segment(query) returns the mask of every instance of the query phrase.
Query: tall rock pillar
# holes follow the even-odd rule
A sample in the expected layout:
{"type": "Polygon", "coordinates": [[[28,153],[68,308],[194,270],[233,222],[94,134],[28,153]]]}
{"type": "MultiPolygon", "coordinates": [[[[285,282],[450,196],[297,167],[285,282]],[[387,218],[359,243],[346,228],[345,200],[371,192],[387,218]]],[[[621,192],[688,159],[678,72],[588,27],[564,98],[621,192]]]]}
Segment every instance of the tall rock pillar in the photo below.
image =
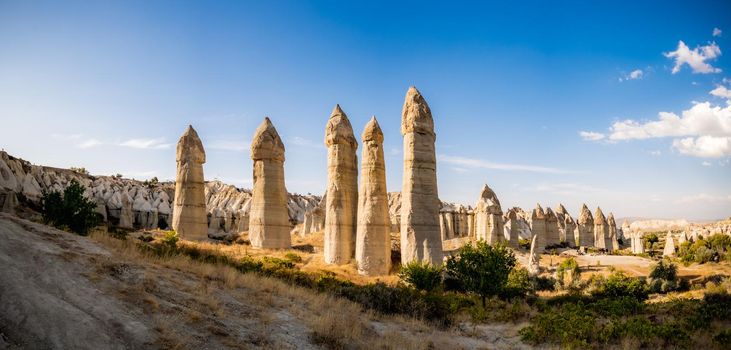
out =
{"type": "Polygon", "coordinates": [[[580,213],[578,220],[578,245],[581,247],[590,247],[594,246],[594,220],[592,215],[586,204],[583,204],[580,213]]]}
{"type": "Polygon", "coordinates": [[[178,141],[176,151],[177,170],[176,175],[172,227],[182,239],[200,239],[207,238],[208,226],[205,196],[205,188],[203,170],[203,165],[206,159],[205,152],[201,140],[193,127],[189,126],[178,141]]]}
{"type": "Polygon", "coordinates": [[[440,201],[438,197],[436,170],[436,164],[434,124],[430,109],[423,97],[415,87],[411,87],[407,92],[402,113],[401,132],[404,138],[404,162],[401,217],[401,255],[402,263],[406,264],[413,261],[420,261],[432,264],[441,264],[443,257],[442,245],[439,222],[440,201]]]}
{"type": "Polygon", "coordinates": [[[509,209],[504,218],[505,226],[504,230],[505,232],[505,239],[507,242],[508,247],[515,249],[519,249],[519,238],[520,230],[518,220],[518,216],[517,212],[513,209],[509,209]]]}
{"type": "Polygon", "coordinates": [[[475,224],[476,240],[482,239],[491,245],[502,241],[504,233],[503,231],[504,223],[503,223],[501,206],[497,197],[493,190],[485,183],[481,192],[475,208],[475,224]]]}
{"type": "Polygon", "coordinates": [[[362,135],[362,149],[361,180],[358,198],[356,252],[356,259],[359,273],[365,275],[386,275],[390,272],[391,260],[390,220],[387,192],[383,143],[384,136],[377,121],[374,116],[366,126],[362,135]]]}
{"type": "Polygon", "coordinates": [[[269,118],[265,118],[254,134],[251,146],[251,157],[253,161],[253,187],[249,219],[249,235],[252,247],[275,249],[289,248],[291,244],[289,215],[287,205],[288,200],[284,177],[285,148],[281,139],[269,118]]]}
{"type": "Polygon", "coordinates": [[[614,215],[610,212],[609,216],[607,218],[609,238],[607,245],[607,250],[614,251],[619,250],[618,234],[616,222],[614,215]]]}
{"type": "Polygon", "coordinates": [[[549,206],[546,209],[546,229],[545,242],[546,246],[558,245],[560,243],[560,239],[558,217],[549,206]]]}
{"type": "Polygon", "coordinates": [[[601,249],[611,249],[611,242],[609,247],[607,246],[607,242],[609,234],[609,229],[606,218],[601,210],[598,206],[594,216],[594,247],[601,249]]]}
{"type": "Polygon", "coordinates": [[[346,115],[337,104],[330,117],[325,130],[325,144],[328,149],[328,184],[326,194],[324,238],[324,262],[330,264],[346,264],[351,260],[355,251],[355,242],[358,200],[357,167],[357,158],[356,154],[357,144],[351,125],[346,115]]]}
{"type": "MultiPolygon", "coordinates": [[[[544,211],[542,207],[538,204],[536,208],[532,211],[531,216],[531,221],[530,223],[533,240],[533,244],[535,244],[535,249],[538,253],[543,253],[547,244],[546,237],[546,216],[544,211]]],[[[533,251],[534,249],[532,246],[531,250],[533,251]]]]}

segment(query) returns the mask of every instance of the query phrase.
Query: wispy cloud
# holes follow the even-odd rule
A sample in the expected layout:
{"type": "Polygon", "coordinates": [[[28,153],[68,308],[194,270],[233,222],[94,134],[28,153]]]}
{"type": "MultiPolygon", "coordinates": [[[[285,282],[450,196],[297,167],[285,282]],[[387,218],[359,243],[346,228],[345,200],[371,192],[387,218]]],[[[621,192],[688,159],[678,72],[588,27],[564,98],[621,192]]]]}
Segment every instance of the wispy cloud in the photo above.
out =
{"type": "Polygon", "coordinates": [[[590,141],[598,141],[604,139],[606,136],[602,133],[586,131],[580,131],[579,134],[581,136],[583,140],[590,141]]]}
{"type": "Polygon", "coordinates": [[[293,145],[305,147],[320,148],[324,147],[323,144],[315,142],[311,140],[302,137],[296,136],[295,136],[288,139],[288,142],[293,145]]]}
{"type": "Polygon", "coordinates": [[[584,196],[588,193],[593,193],[610,192],[610,189],[601,188],[579,183],[572,183],[569,182],[565,183],[541,183],[537,185],[521,187],[522,191],[548,193],[558,195],[577,195],[584,196]]]}
{"type": "Polygon", "coordinates": [[[653,156],[658,156],[662,155],[662,152],[659,150],[652,150],[654,151],[650,151],[649,154],[653,156]]]}
{"type": "Polygon", "coordinates": [[[138,138],[140,139],[130,139],[119,143],[118,145],[124,147],[128,147],[142,149],[168,149],[173,145],[165,142],[164,138],[160,138],[150,139],[138,138]]]}
{"type": "Polygon", "coordinates": [[[665,57],[673,59],[675,64],[672,70],[672,74],[675,74],[679,72],[683,65],[687,65],[691,68],[693,73],[699,73],[704,74],[721,72],[721,69],[714,67],[705,61],[714,60],[722,54],[718,45],[714,42],[704,46],[699,46],[691,50],[682,40],[678,42],[678,48],[674,51],[664,53],[665,57]]]}
{"type": "Polygon", "coordinates": [[[484,160],[457,156],[443,155],[439,155],[438,159],[443,162],[467,168],[479,168],[499,170],[510,171],[537,172],[538,173],[552,173],[557,174],[570,173],[567,171],[561,170],[554,168],[540,166],[520,164],[501,163],[497,163],[484,160]]]}
{"type": "Polygon", "coordinates": [[[76,147],[85,149],[95,147],[103,144],[100,140],[93,138],[87,140],[77,144],[76,147]]]}
{"type": "Polygon", "coordinates": [[[720,203],[731,202],[731,194],[723,195],[715,195],[704,193],[698,193],[700,194],[689,195],[681,197],[674,202],[679,204],[696,203],[720,203]]]}
{"type": "Polygon", "coordinates": [[[713,37],[720,37],[722,34],[722,30],[718,28],[714,28],[712,33],[713,37]]]}
{"type": "Polygon", "coordinates": [[[204,146],[205,149],[218,150],[224,151],[239,152],[247,151],[250,147],[250,142],[246,141],[241,141],[219,140],[212,140],[214,141],[207,142],[204,146]]]}
{"type": "Polygon", "coordinates": [[[636,69],[627,74],[625,74],[619,78],[619,82],[621,82],[631,80],[638,80],[643,78],[644,76],[644,72],[640,69],[636,69]]]}
{"type": "Polygon", "coordinates": [[[711,95],[716,96],[721,98],[725,98],[731,100],[731,89],[728,89],[726,86],[722,85],[717,85],[717,87],[709,92],[711,95]]]}

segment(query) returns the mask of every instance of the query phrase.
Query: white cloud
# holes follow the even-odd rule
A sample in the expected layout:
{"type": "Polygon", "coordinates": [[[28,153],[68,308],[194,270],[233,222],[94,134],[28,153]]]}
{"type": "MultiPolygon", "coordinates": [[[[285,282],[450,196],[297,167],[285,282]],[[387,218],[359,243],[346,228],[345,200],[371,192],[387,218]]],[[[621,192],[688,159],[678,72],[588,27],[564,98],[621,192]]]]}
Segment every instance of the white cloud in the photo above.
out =
{"type": "Polygon", "coordinates": [[[654,150],[649,152],[651,154],[649,155],[655,156],[659,156],[663,153],[659,150],[654,150]]]}
{"type": "Polygon", "coordinates": [[[722,30],[718,28],[714,28],[712,33],[713,37],[720,37],[722,34],[722,30]]]}
{"type": "Polygon", "coordinates": [[[515,171],[535,172],[542,173],[554,173],[556,174],[567,173],[569,172],[553,168],[540,166],[516,164],[496,163],[479,159],[470,158],[458,156],[441,155],[437,158],[443,162],[469,168],[481,168],[498,170],[515,171]]]}
{"type": "Polygon", "coordinates": [[[452,170],[458,173],[464,173],[468,172],[468,169],[463,168],[459,167],[452,167],[452,170]]]}
{"type": "Polygon", "coordinates": [[[619,82],[630,80],[635,80],[642,79],[644,75],[644,72],[640,69],[636,69],[625,75],[619,78],[619,82]]]}
{"type": "Polygon", "coordinates": [[[717,137],[708,135],[695,138],[691,137],[673,140],[673,147],[683,154],[699,157],[708,158],[717,158],[727,156],[731,156],[731,137],[717,137]]]}
{"type": "Polygon", "coordinates": [[[721,69],[712,66],[705,61],[709,60],[713,60],[721,55],[721,51],[714,41],[708,45],[696,47],[695,49],[691,50],[683,41],[679,41],[677,49],[674,51],[664,53],[665,57],[674,59],[675,65],[672,70],[673,74],[678,73],[683,65],[686,64],[691,67],[693,73],[701,73],[705,74],[710,73],[716,73],[721,72],[721,69]]]}
{"type": "Polygon", "coordinates": [[[601,133],[586,131],[580,131],[579,134],[582,138],[583,140],[588,141],[597,141],[601,140],[605,138],[605,135],[601,133]]]}
{"type": "Polygon", "coordinates": [[[708,161],[704,161],[700,164],[707,167],[712,166],[712,163],[708,161]]]}
{"type": "Polygon", "coordinates": [[[156,139],[132,139],[119,143],[118,146],[128,147],[142,149],[165,149],[170,148],[173,144],[165,143],[163,138],[158,138],[156,139]]]}
{"type": "Polygon", "coordinates": [[[524,187],[522,189],[529,192],[538,192],[549,193],[558,195],[573,196],[577,195],[584,196],[588,193],[592,193],[611,192],[604,188],[600,188],[578,183],[541,183],[537,185],[524,187]]]}
{"type": "Polygon", "coordinates": [[[249,149],[249,142],[243,141],[216,140],[213,140],[204,145],[204,149],[219,150],[225,151],[240,152],[245,151],[249,149]]]}
{"type": "Polygon", "coordinates": [[[722,107],[713,105],[709,102],[701,102],[694,105],[689,109],[682,112],[682,117],[670,112],[660,112],[658,120],[641,123],[634,120],[627,120],[616,122],[611,126],[609,139],[613,141],[667,137],[694,136],[708,135],[715,136],[731,136],[731,106],[722,107]]]}
{"type": "Polygon", "coordinates": [[[87,148],[91,148],[97,146],[102,145],[102,142],[97,139],[92,138],[85,141],[76,145],[77,147],[85,149],[87,148]]]}
{"type": "Polygon", "coordinates": [[[725,195],[713,195],[705,193],[699,193],[699,194],[683,196],[676,200],[675,202],[680,204],[687,203],[714,203],[731,202],[731,194],[725,195]]]}
{"type": "Polygon", "coordinates": [[[723,98],[730,99],[731,101],[731,89],[729,89],[722,85],[718,85],[715,89],[709,92],[711,95],[723,98]]]}

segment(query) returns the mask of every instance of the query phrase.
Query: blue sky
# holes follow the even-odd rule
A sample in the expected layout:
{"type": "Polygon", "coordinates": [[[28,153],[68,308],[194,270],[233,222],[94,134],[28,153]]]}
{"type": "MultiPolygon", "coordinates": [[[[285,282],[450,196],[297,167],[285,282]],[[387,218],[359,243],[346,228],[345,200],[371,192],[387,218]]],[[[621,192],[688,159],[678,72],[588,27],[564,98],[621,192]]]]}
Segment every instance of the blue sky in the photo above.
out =
{"type": "Polygon", "coordinates": [[[731,79],[731,3],[727,1],[682,3],[660,2],[631,3],[609,2],[502,2],[493,5],[482,2],[394,2],[288,1],[114,1],[60,2],[0,1],[0,148],[35,163],[62,167],[83,166],[96,174],[121,173],[128,177],[172,179],[175,173],[174,144],[187,125],[193,123],[207,150],[206,179],[216,178],[244,187],[251,187],[250,137],[264,116],[270,116],[287,146],[285,169],[288,191],[321,194],[326,187],[326,152],[323,142],[325,124],[334,105],[338,102],[349,116],[358,136],[371,115],[376,115],[384,131],[388,189],[400,191],[402,168],[400,113],[407,87],[415,84],[429,102],[436,121],[439,193],[442,199],[473,205],[484,182],[496,191],[504,207],[564,204],[575,215],[583,202],[619,216],[708,219],[731,216],[731,79]]]}

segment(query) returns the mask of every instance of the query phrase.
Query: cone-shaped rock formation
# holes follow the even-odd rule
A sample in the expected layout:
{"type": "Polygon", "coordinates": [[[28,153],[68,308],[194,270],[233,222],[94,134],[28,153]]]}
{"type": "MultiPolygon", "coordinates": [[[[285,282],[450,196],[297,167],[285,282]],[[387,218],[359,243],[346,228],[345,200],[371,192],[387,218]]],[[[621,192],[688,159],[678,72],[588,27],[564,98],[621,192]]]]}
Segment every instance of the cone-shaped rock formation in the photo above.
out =
{"type": "Polygon", "coordinates": [[[172,227],[180,237],[187,239],[200,239],[207,238],[208,226],[206,207],[205,190],[203,168],[206,158],[202,143],[197,133],[190,125],[178,141],[176,152],[177,169],[175,187],[172,227]]]}

